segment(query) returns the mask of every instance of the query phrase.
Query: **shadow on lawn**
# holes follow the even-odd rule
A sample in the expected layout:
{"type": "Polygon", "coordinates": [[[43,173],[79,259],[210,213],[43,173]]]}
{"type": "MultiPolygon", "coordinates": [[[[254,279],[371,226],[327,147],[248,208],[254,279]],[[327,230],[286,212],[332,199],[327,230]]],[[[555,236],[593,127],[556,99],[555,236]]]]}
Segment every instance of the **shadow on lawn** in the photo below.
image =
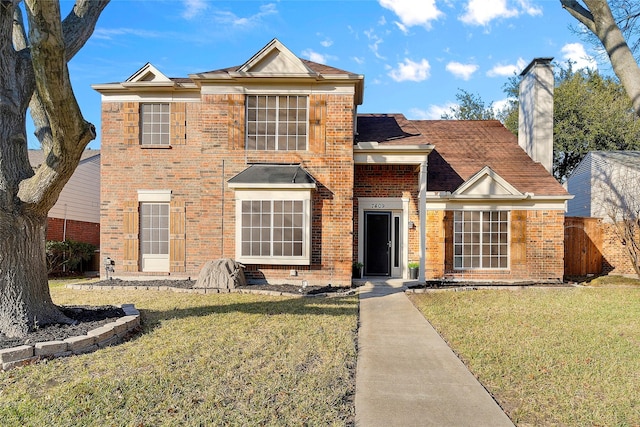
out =
{"type": "Polygon", "coordinates": [[[254,301],[243,303],[236,303],[212,305],[198,307],[176,308],[169,310],[158,311],[146,309],[140,309],[143,322],[143,328],[146,333],[155,328],[164,320],[178,319],[207,316],[213,314],[244,313],[248,314],[269,315],[312,315],[351,316],[357,314],[358,300],[357,296],[335,298],[293,298],[275,301],[254,301]]]}

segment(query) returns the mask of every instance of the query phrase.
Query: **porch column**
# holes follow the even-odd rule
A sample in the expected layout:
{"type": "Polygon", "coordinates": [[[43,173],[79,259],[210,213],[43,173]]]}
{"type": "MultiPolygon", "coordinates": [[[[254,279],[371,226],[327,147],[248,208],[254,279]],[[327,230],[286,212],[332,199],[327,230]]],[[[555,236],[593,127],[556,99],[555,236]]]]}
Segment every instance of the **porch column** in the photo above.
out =
{"type": "Polygon", "coordinates": [[[427,162],[425,161],[420,164],[419,183],[419,204],[418,208],[419,212],[420,248],[419,271],[419,276],[418,278],[419,282],[425,282],[425,268],[426,246],[426,200],[427,178],[427,162]]]}

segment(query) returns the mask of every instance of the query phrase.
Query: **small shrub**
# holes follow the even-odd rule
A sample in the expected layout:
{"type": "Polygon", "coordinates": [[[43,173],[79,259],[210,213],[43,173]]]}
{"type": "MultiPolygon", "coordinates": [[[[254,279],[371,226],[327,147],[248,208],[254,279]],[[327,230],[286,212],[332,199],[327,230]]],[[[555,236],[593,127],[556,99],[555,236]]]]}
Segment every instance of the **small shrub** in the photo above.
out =
{"type": "Polygon", "coordinates": [[[47,268],[49,274],[60,273],[64,271],[69,272],[76,272],[82,269],[82,262],[89,260],[96,249],[95,245],[88,243],[71,240],[63,241],[46,241],[47,268]]]}

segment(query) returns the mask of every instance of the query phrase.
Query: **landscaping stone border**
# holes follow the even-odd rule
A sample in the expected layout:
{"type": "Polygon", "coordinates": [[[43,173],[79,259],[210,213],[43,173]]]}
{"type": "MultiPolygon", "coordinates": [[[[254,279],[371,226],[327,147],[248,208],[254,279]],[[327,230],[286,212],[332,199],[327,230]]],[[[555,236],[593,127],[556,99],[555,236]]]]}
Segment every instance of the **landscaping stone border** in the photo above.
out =
{"type": "Polygon", "coordinates": [[[320,293],[314,294],[302,294],[283,291],[279,291],[260,289],[255,290],[243,288],[230,289],[214,288],[185,288],[157,285],[137,285],[133,286],[107,285],[75,284],[68,284],[64,286],[69,289],[82,290],[141,290],[164,291],[169,291],[179,293],[212,294],[230,293],[253,294],[276,296],[282,296],[306,298],[325,297],[341,297],[353,295],[358,291],[354,289],[349,289],[344,292],[339,291],[335,292],[320,293]]]}
{"type": "Polygon", "coordinates": [[[125,315],[112,322],[90,331],[85,335],[70,337],[60,341],[49,341],[36,343],[32,345],[24,345],[0,350],[0,363],[3,371],[30,364],[42,360],[81,354],[90,353],[99,349],[119,343],[130,333],[140,327],[140,313],[133,304],[124,304],[119,307],[124,311],[125,315]]]}

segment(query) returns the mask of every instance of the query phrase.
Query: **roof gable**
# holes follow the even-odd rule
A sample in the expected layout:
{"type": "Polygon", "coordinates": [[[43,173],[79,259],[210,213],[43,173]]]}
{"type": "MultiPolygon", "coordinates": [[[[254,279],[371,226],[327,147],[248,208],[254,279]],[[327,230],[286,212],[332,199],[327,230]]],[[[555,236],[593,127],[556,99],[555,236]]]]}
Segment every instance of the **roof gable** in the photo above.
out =
{"type": "Polygon", "coordinates": [[[507,196],[520,196],[524,195],[488,166],[485,166],[455,190],[452,194],[456,196],[507,196]]]}
{"type": "Polygon", "coordinates": [[[150,63],[146,63],[144,66],[137,71],[124,82],[129,83],[150,83],[171,82],[171,80],[154,66],[150,63]]]}
{"type": "Polygon", "coordinates": [[[274,39],[240,67],[237,71],[244,73],[256,73],[280,75],[297,74],[314,75],[315,73],[277,39],[274,39]]]}

